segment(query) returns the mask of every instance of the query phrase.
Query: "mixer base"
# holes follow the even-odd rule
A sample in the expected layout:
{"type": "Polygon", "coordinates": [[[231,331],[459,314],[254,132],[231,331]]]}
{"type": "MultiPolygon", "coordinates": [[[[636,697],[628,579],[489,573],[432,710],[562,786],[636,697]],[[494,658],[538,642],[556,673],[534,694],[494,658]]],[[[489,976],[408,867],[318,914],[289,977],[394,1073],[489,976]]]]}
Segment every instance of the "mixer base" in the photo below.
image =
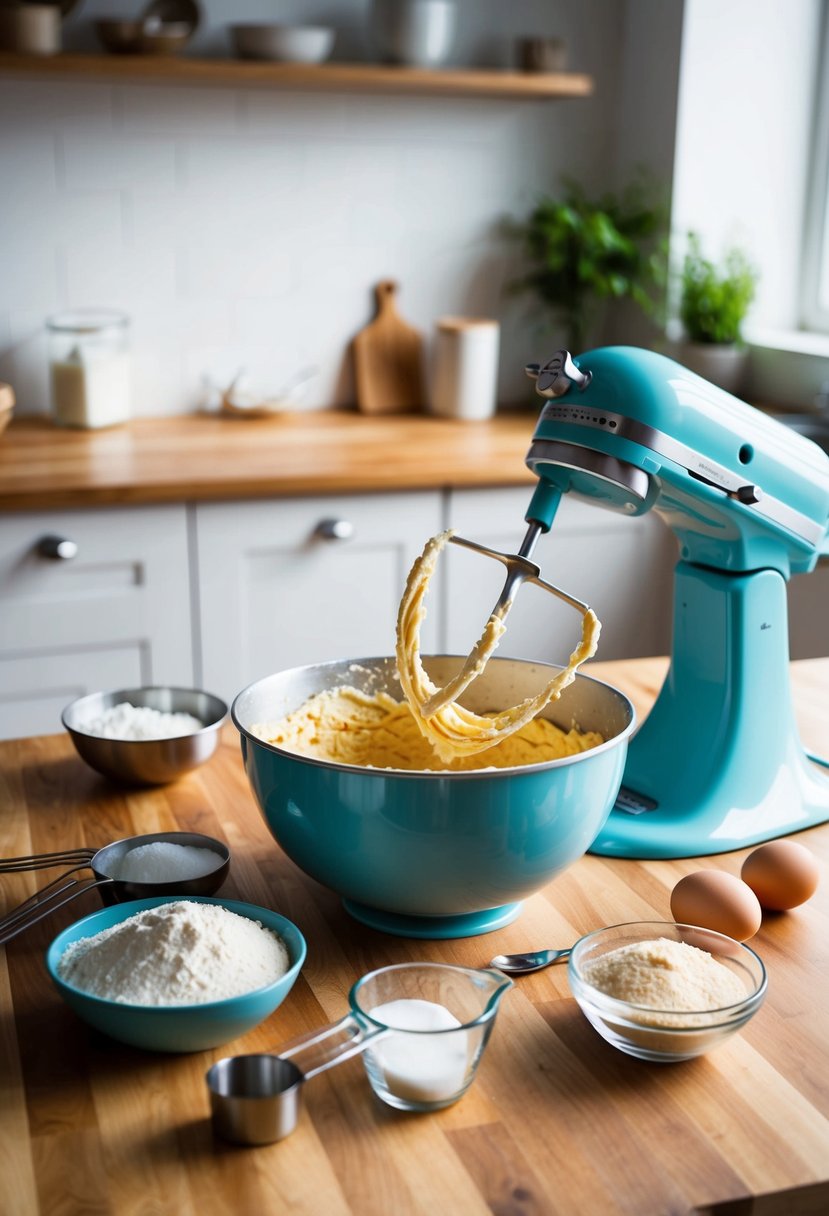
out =
{"type": "Polygon", "coordinates": [[[513,922],[519,915],[523,906],[521,901],[477,912],[450,916],[417,916],[389,912],[346,899],[342,905],[353,918],[370,927],[389,934],[411,938],[441,940],[476,936],[497,930],[513,922]]]}
{"type": "Polygon", "coordinates": [[[829,821],[829,777],[808,760],[799,737],[790,694],[785,581],[778,572],[771,569],[739,576],[680,563],[677,569],[672,664],[657,702],[629,747],[621,797],[589,851],[603,855],[643,859],[704,856],[739,849],[829,821]]]}

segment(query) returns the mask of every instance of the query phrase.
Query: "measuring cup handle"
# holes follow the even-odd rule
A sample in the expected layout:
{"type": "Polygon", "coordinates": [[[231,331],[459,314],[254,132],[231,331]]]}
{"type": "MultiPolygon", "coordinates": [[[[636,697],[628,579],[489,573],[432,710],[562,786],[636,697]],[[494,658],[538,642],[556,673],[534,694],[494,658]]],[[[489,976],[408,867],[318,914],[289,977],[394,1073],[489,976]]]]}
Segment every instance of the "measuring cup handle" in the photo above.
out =
{"type": "MultiPolygon", "coordinates": [[[[112,882],[109,878],[93,879],[81,881],[69,877],[69,882],[63,882],[75,871],[71,870],[43,888],[0,919],[0,945],[4,944],[25,930],[53,913],[87,891],[112,882]]],[[[75,870],[87,867],[78,865],[75,870]]]]}
{"type": "Polygon", "coordinates": [[[370,1042],[389,1034],[388,1028],[367,1026],[351,1014],[347,1014],[337,1022],[290,1041],[273,1052],[283,1059],[292,1059],[302,1071],[305,1081],[330,1068],[361,1053],[370,1042]],[[316,1047],[322,1047],[321,1059],[305,1068],[296,1057],[316,1047]]]}
{"type": "Polygon", "coordinates": [[[96,850],[89,848],[80,848],[72,850],[66,850],[50,853],[12,857],[0,859],[0,874],[29,871],[69,864],[73,862],[78,863],[74,868],[80,868],[94,856],[96,850]]]}

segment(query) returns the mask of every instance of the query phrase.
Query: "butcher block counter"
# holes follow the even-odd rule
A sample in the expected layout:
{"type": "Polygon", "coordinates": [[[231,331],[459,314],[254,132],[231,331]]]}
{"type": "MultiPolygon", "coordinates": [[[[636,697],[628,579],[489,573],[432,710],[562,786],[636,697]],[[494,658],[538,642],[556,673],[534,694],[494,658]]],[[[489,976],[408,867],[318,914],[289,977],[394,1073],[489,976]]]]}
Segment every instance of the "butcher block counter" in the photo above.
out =
{"type": "Polygon", "coordinates": [[[531,412],[505,411],[484,422],[465,422],[418,415],[370,416],[345,409],[289,413],[262,420],[201,414],[136,419],[125,425],[97,431],[61,429],[44,417],[16,418],[0,439],[0,510],[33,510],[100,505],[222,500],[326,493],[410,490],[445,487],[520,485],[534,481],[524,464],[537,416],[531,412]]]}
{"type": "MultiPolygon", "coordinates": [[[[230,726],[210,763],[170,787],[141,792],[114,787],[85,767],[64,735],[0,743],[0,854],[5,856],[104,843],[129,834],[178,829],[210,833],[229,842],[234,861],[222,894],[274,908],[297,923],[308,940],[308,960],[286,1003],[260,1028],[220,1050],[180,1056],[156,1055],[118,1045],[79,1022],[53,991],[43,965],[44,948],[61,927],[98,906],[93,892],[0,950],[0,1023],[3,1095],[0,1104],[0,1207],[6,1216],[69,1213],[175,1213],[180,1216],[285,1212],[322,1216],[601,1214],[807,1216],[829,1208],[829,825],[799,834],[821,861],[822,883],[812,901],[789,914],[767,914],[753,944],[769,970],[768,998],[748,1027],[709,1055],[680,1065],[651,1065],[618,1053],[595,1034],[570,996],[563,966],[519,979],[505,998],[475,1084],[458,1104],[436,1114],[402,1114],[377,1102],[356,1059],[308,1083],[298,1128],[289,1139],[263,1148],[239,1148],[213,1140],[204,1071],[223,1055],[267,1049],[343,1015],[350,985],[369,969],[419,958],[482,966],[496,953],[571,943],[587,930],[624,920],[669,919],[669,892],[679,876],[705,866],[738,873],[743,853],[699,860],[635,862],[585,856],[528,903],[517,922],[488,936],[445,942],[417,941],[381,935],[350,920],[335,896],[304,876],[279,851],[263,825],[244,776],[236,733],[230,726]]],[[[793,664],[794,698],[805,744],[829,755],[829,659],[793,664]]],[[[593,672],[627,691],[642,715],[650,705],[666,667],[664,659],[593,665],[593,672]]],[[[37,874],[0,877],[7,909],[45,880],[37,874]]]]}

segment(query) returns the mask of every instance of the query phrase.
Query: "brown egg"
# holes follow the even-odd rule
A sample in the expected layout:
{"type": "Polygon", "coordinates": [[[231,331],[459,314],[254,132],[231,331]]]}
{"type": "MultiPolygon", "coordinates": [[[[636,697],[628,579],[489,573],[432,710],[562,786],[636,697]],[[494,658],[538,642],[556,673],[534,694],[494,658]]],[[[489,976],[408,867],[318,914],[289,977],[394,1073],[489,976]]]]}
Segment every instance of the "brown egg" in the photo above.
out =
{"type": "Polygon", "coordinates": [[[819,880],[819,869],[815,858],[809,850],[799,843],[788,840],[776,840],[765,844],[752,851],[743,862],[741,877],[755,893],[762,907],[771,910],[789,910],[805,902],[815,893],[819,880]]]}
{"type": "Polygon", "coordinates": [[[738,941],[745,941],[758,931],[762,920],[762,911],[756,895],[740,878],[726,872],[717,870],[703,870],[686,875],[675,885],[670,898],[671,912],[676,922],[704,927],[726,935],[738,941]]]}

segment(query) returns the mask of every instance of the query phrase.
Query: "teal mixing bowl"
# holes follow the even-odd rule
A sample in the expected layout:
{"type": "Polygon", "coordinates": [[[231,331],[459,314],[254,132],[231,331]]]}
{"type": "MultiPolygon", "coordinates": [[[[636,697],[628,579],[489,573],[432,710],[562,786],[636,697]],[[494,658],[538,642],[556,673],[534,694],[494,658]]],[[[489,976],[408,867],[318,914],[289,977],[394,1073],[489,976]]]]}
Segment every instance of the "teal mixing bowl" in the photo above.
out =
{"type": "Polygon", "coordinates": [[[55,987],[69,1006],[82,1020],[112,1038],[137,1047],[160,1052],[195,1052],[223,1045],[251,1030],[269,1016],[282,1002],[291,990],[306,957],[306,943],[298,928],[283,916],[261,907],[238,901],[187,895],[189,901],[220,905],[229,911],[257,921],[278,934],[287,948],[291,965],[289,971],[277,981],[247,994],[214,1002],[185,1005],[149,1006],[125,1004],[91,995],[62,980],[57,973],[58,960],[71,943],[109,928],[146,909],[170,902],[174,897],[151,898],[119,904],[91,914],[72,924],[55,938],[46,954],[46,967],[55,987]]]}
{"type": "MultiPolygon", "coordinates": [[[[519,915],[522,899],[544,887],[562,870],[584,854],[604,824],[618,794],[635,717],[631,701],[611,686],[581,675],[542,714],[559,726],[599,731],[606,741],[600,747],[566,758],[523,767],[452,772],[408,771],[365,768],[304,757],[264,742],[252,732],[256,724],[278,720],[318,692],[343,684],[403,699],[392,657],[329,662],[290,670],[261,679],[241,692],[232,704],[232,719],[239,730],[246,773],[269,829],[281,848],[303,871],[341,896],[348,911],[364,924],[406,936],[428,938],[464,937],[502,927],[519,915]]],[[[464,703],[479,713],[508,707],[539,691],[559,668],[516,659],[494,658],[463,696],[464,703]]],[[[442,686],[462,661],[453,655],[423,659],[432,680],[442,686]]]]}

